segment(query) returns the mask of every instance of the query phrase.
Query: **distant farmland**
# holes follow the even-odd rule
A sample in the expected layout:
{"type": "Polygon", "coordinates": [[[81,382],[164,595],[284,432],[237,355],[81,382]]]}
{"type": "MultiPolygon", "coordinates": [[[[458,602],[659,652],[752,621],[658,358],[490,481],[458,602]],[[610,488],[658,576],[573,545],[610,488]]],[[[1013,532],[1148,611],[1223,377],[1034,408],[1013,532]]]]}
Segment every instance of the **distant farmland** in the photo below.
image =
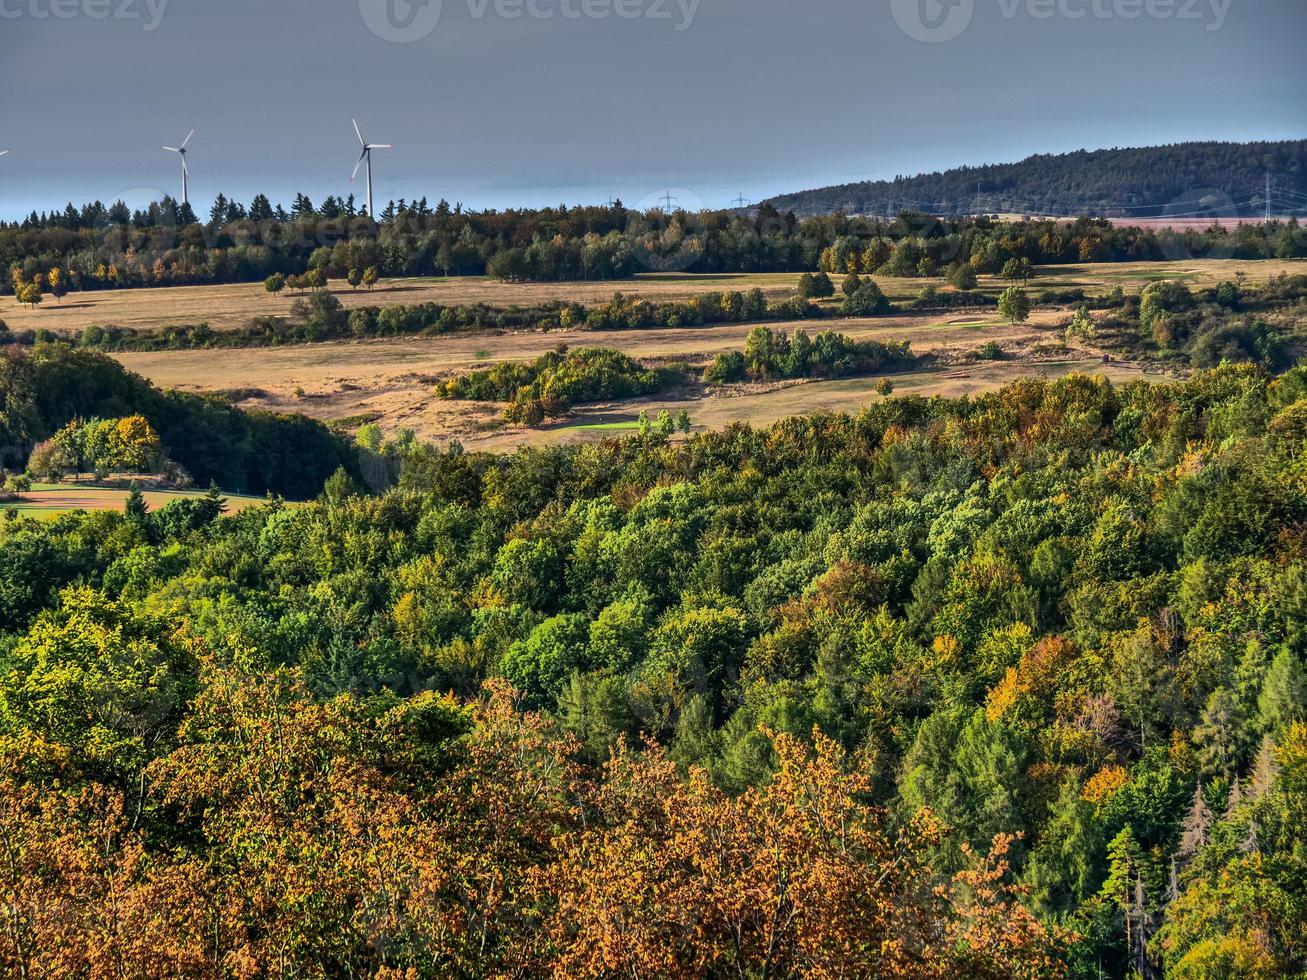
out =
{"type": "MultiPolygon", "coordinates": [[[[46,329],[61,335],[78,334],[89,325],[150,329],[207,322],[214,330],[236,329],[255,316],[286,316],[297,297],[288,290],[274,297],[259,283],[234,284],[75,292],[58,301],[48,296],[36,310],[20,306],[9,296],[0,305],[0,316],[12,331],[46,329]]],[[[412,305],[431,302],[447,306],[485,304],[499,307],[540,305],[559,301],[595,304],[608,301],[615,293],[661,300],[685,299],[702,292],[762,288],[772,300],[792,293],[800,273],[722,275],[646,274],[629,280],[549,283],[505,283],[489,277],[437,277],[382,280],[374,290],[352,289],[344,282],[334,281],[329,288],[347,310],[363,306],[412,305]]]]}
{"type": "MultiPolygon", "coordinates": [[[[677,300],[708,292],[762,290],[773,301],[793,294],[801,273],[677,274],[649,274],[629,280],[594,282],[509,283],[486,277],[438,277],[383,280],[373,291],[353,290],[341,282],[332,282],[331,291],[347,310],[363,306],[412,305],[429,302],[449,306],[483,304],[498,308],[568,302],[596,305],[610,300],[615,293],[652,300],[677,300]]],[[[279,297],[267,293],[262,284],[209,285],[69,293],[60,303],[49,297],[35,310],[20,306],[9,296],[0,303],[0,316],[13,331],[44,329],[66,336],[77,335],[89,325],[114,326],[147,330],[206,322],[215,330],[236,329],[255,316],[287,316],[295,297],[284,291],[279,297]]],[[[1191,260],[1042,266],[1030,286],[1038,289],[1043,279],[1076,280],[1088,287],[1172,277],[1183,277],[1193,286],[1209,285],[1243,270],[1253,282],[1283,272],[1300,274],[1307,270],[1307,260],[1191,260]]],[[[932,279],[872,277],[893,301],[910,300],[932,279]]],[[[982,276],[981,289],[993,293],[1008,284],[982,276]]]]}

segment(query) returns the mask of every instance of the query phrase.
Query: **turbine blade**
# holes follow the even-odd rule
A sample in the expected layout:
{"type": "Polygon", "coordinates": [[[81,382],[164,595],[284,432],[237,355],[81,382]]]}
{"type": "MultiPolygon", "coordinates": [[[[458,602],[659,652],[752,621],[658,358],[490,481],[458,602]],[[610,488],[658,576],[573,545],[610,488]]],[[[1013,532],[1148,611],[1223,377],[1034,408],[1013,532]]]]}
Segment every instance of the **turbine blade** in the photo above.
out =
{"type": "Polygon", "coordinates": [[[163,146],[162,148],[167,151],[174,152],[180,152],[180,148],[167,146],[163,146]]]}
{"type": "Polygon", "coordinates": [[[363,152],[360,156],[357,162],[350,179],[352,182],[357,176],[358,172],[364,161],[367,158],[369,150],[365,148],[363,152]]]}
{"type": "Polygon", "coordinates": [[[0,156],[3,156],[11,152],[7,149],[3,150],[0,150],[0,156]]]}
{"type": "Polygon", "coordinates": [[[361,145],[366,148],[367,145],[361,134],[361,132],[358,126],[356,118],[352,119],[352,120],[355,131],[361,145]]]}
{"type": "Polygon", "coordinates": [[[182,143],[179,149],[184,149],[195,132],[193,128],[182,143]]]}
{"type": "Polygon", "coordinates": [[[184,154],[180,156],[184,173],[189,177],[189,170],[186,162],[186,158],[184,154]]]}
{"type": "Polygon", "coordinates": [[[394,148],[392,144],[369,144],[368,149],[383,149],[394,148]]]}

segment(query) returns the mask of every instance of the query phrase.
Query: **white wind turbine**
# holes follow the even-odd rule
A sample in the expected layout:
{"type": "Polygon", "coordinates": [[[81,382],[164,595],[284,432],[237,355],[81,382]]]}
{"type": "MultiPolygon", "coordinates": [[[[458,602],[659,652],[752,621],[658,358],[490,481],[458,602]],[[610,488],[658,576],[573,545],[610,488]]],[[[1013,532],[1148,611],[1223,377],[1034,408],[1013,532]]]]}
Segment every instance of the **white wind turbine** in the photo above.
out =
{"type": "Polygon", "coordinates": [[[187,145],[190,139],[194,134],[195,130],[193,128],[179,147],[164,146],[163,149],[167,151],[176,153],[180,156],[182,171],[182,200],[183,204],[188,204],[188,179],[189,173],[186,161],[187,145]]]}
{"type": "Polygon", "coordinates": [[[371,151],[375,149],[388,149],[394,147],[390,144],[369,144],[363,138],[356,119],[352,119],[353,124],[361,146],[362,151],[351,176],[351,182],[355,179],[361,166],[366,162],[367,166],[367,209],[369,217],[375,219],[375,215],[373,207],[373,181],[371,151]]]}

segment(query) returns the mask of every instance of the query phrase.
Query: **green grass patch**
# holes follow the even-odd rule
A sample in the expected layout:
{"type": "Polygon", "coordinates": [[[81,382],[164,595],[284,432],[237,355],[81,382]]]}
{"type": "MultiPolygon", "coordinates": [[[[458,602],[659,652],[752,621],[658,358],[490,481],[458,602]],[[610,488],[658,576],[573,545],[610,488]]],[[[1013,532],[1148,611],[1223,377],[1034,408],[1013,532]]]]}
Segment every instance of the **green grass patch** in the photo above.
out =
{"type": "Polygon", "coordinates": [[[378,411],[374,411],[330,421],[327,424],[334,429],[340,430],[357,428],[375,421],[382,417],[384,413],[378,411]]]}
{"type": "Polygon", "coordinates": [[[996,326],[1001,325],[1001,321],[987,320],[982,321],[942,322],[929,325],[931,329],[980,328],[990,326],[996,326]]]}
{"type": "MultiPolygon", "coordinates": [[[[1101,279],[1143,281],[1155,281],[1185,279],[1196,277],[1201,274],[1198,270],[1158,272],[1139,270],[1130,272],[1092,273],[1093,277],[1101,279]]],[[[1076,285],[1081,285],[1077,281],[1076,285]]]]}
{"type": "MultiPolygon", "coordinates": [[[[0,514],[11,508],[18,511],[20,515],[40,519],[46,519],[78,510],[122,510],[129,493],[128,489],[62,484],[34,484],[33,489],[17,501],[0,503],[0,514]]],[[[177,499],[202,498],[206,491],[164,491],[144,490],[143,494],[147,506],[152,512],[177,499]]],[[[229,514],[264,503],[265,497],[225,493],[229,514]]]]}
{"type": "Polygon", "coordinates": [[[584,424],[567,427],[569,430],[590,431],[603,431],[634,430],[640,427],[639,421],[623,421],[619,422],[584,424]]]}

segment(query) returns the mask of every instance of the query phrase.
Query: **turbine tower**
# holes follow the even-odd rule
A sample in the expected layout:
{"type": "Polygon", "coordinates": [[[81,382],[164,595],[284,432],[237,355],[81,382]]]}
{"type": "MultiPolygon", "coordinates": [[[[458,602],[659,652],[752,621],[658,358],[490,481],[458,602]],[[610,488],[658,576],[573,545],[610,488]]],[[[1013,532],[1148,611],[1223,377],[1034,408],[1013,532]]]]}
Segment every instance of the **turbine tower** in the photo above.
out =
{"type": "Polygon", "coordinates": [[[167,151],[177,153],[180,157],[182,172],[182,204],[188,204],[188,179],[189,173],[186,161],[187,145],[190,139],[194,134],[195,130],[193,128],[179,147],[164,146],[163,149],[167,151]]]}
{"type": "Polygon", "coordinates": [[[363,138],[356,119],[353,119],[353,124],[361,146],[362,151],[351,176],[351,182],[355,179],[361,166],[366,162],[367,166],[367,208],[369,217],[375,221],[375,214],[373,204],[373,179],[371,153],[373,149],[387,149],[394,147],[390,144],[369,144],[363,138]]]}

